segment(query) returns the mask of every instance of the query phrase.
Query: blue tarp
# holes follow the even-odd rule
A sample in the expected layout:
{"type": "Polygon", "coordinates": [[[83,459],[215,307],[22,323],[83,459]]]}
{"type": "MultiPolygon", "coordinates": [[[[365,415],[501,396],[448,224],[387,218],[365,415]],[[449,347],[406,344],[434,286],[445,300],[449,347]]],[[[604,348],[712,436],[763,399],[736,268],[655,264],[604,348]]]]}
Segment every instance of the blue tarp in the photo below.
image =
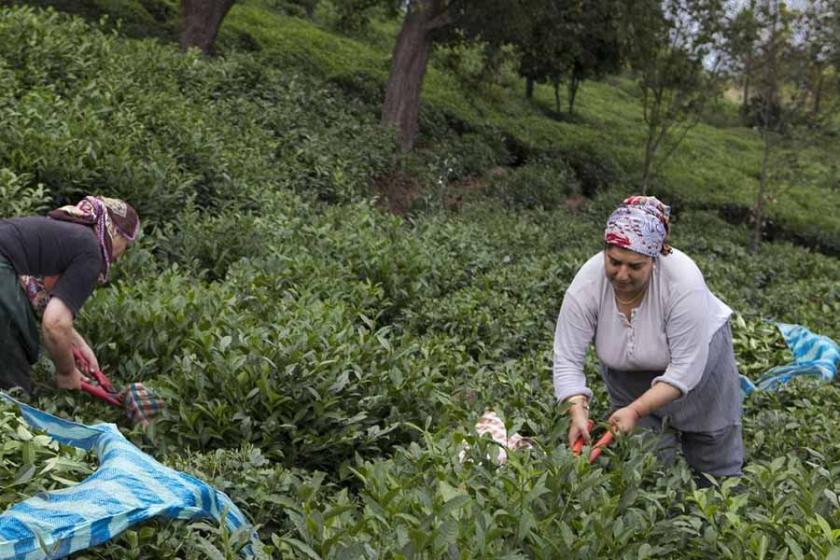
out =
{"type": "Polygon", "coordinates": [[[242,551],[246,557],[251,557],[260,545],[258,538],[245,517],[228,496],[192,476],[166,467],[130,443],[113,424],[83,425],[59,418],[19,402],[0,391],[0,397],[19,406],[23,417],[30,426],[45,432],[59,442],[83,449],[96,451],[100,465],[96,472],[78,485],[37,495],[14,505],[0,516],[0,559],[38,560],[60,558],[107,541],[132,526],[157,516],[186,520],[209,519],[224,523],[231,532],[242,529],[250,532],[251,543],[242,551]]]}
{"type": "Polygon", "coordinates": [[[756,390],[765,391],[771,391],[776,389],[793,378],[801,376],[812,376],[827,382],[833,380],[840,364],[840,345],[828,337],[814,334],[805,327],[781,323],[776,323],[794,357],[794,363],[773,368],[764,373],[754,382],[741,374],[740,378],[742,395],[746,397],[756,390]]]}

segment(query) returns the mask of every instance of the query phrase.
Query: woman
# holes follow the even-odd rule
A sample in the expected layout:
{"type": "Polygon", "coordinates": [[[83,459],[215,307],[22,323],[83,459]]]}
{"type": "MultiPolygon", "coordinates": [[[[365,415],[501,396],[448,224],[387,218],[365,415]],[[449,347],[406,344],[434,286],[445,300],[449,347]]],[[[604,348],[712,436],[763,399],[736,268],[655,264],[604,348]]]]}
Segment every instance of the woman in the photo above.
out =
{"type": "Polygon", "coordinates": [[[609,218],[604,235],[605,249],[585,262],[565,293],[555,332],[553,375],[555,395],[560,402],[570,403],[569,445],[580,436],[587,440],[588,401],[592,396],[582,372],[587,345],[593,341],[613,410],[609,422],[615,432],[629,433],[637,426],[660,430],[666,417],[672,429],[663,435],[663,446],[681,444],[684,457],[695,472],[721,476],[740,476],[743,459],[740,391],[729,323],[731,309],[710,292],[698,267],[687,255],[667,245],[670,208],[653,197],[636,196],[627,198],[609,218]]]}
{"type": "Polygon", "coordinates": [[[79,389],[85,372],[78,371],[72,349],[78,347],[92,370],[98,369],[98,362],[89,345],[73,326],[74,319],[98,282],[107,282],[111,265],[136,238],[139,231],[139,219],[134,209],[121,200],[88,196],[76,206],[66,206],[50,212],[47,217],[23,217],[0,220],[0,361],[4,366],[0,373],[0,388],[22,387],[28,393],[32,392],[31,365],[37,360],[40,349],[36,315],[41,315],[41,331],[46,349],[55,366],[56,386],[66,389],[79,389]]]}

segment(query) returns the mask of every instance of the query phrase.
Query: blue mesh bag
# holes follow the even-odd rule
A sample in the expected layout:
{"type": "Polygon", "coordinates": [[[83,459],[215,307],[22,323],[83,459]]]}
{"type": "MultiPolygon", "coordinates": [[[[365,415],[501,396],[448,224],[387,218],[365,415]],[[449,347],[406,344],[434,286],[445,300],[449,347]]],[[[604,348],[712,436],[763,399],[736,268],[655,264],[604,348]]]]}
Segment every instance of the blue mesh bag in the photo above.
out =
{"type": "Polygon", "coordinates": [[[32,427],[43,431],[59,442],[86,450],[95,450],[100,465],[95,473],[77,485],[36,495],[12,506],[0,516],[0,559],[34,560],[60,558],[107,541],[132,526],[158,516],[186,520],[208,519],[224,524],[231,532],[241,530],[250,531],[250,542],[241,551],[246,558],[252,557],[262,546],[246,518],[228,496],[194,477],[165,466],[130,443],[113,424],[84,425],[59,418],[19,402],[0,391],[0,397],[19,406],[24,420],[32,427]]]}
{"type": "Polygon", "coordinates": [[[825,336],[815,334],[806,328],[799,325],[776,323],[794,357],[794,362],[790,364],[771,368],[753,382],[744,376],[740,376],[741,391],[743,396],[747,396],[756,390],[769,391],[775,390],[795,377],[806,376],[815,377],[826,382],[832,381],[835,377],[840,359],[840,346],[833,340],[825,336]]]}

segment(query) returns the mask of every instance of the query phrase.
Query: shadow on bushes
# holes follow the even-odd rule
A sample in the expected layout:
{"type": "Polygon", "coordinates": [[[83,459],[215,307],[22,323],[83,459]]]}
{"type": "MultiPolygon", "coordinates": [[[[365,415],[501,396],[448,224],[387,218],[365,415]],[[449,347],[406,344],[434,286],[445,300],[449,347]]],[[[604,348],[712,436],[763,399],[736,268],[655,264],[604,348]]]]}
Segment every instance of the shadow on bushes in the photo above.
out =
{"type": "Polygon", "coordinates": [[[385,84],[374,76],[362,70],[346,74],[339,74],[331,77],[328,81],[344,92],[353,97],[359,98],[364,103],[373,107],[378,111],[384,101],[385,93],[385,84]]]}
{"type": "Polygon", "coordinates": [[[612,186],[625,182],[621,168],[613,158],[595,152],[581,149],[558,152],[549,156],[542,156],[563,160],[567,166],[572,170],[579,185],[579,193],[589,198],[612,186]]]}
{"type": "Polygon", "coordinates": [[[153,37],[166,41],[176,41],[178,37],[180,13],[176,2],[164,0],[112,0],[105,2],[94,0],[13,0],[7,4],[18,5],[26,5],[42,8],[53,8],[58,11],[79,16],[93,23],[99,22],[105,16],[109,17],[105,23],[106,28],[119,29],[127,36],[135,38],[153,37]]]}
{"type": "MultiPolygon", "coordinates": [[[[805,229],[797,231],[771,218],[767,218],[763,229],[763,240],[768,242],[781,241],[787,241],[796,245],[814,249],[826,255],[838,257],[840,253],[840,240],[816,228],[805,229]]],[[[740,204],[730,203],[721,206],[718,210],[719,215],[727,222],[734,225],[748,225],[752,228],[754,223],[751,208],[740,204]]]]}
{"type": "Polygon", "coordinates": [[[488,194],[501,200],[504,205],[513,209],[552,209],[560,207],[567,198],[581,194],[580,184],[573,170],[562,160],[558,159],[550,162],[536,162],[527,164],[513,170],[509,173],[492,176],[488,194]]]}

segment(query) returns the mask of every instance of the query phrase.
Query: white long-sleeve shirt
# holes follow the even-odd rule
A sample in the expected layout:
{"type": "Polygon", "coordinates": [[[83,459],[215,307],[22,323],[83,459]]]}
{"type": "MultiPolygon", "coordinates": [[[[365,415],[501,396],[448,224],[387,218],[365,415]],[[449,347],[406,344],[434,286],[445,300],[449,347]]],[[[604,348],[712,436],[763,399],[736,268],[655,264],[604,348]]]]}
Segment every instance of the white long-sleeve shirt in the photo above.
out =
{"type": "Polygon", "coordinates": [[[677,249],[670,254],[656,259],[647,290],[639,306],[632,311],[630,320],[619,310],[611,283],[606,277],[603,251],[596,254],[581,267],[565,294],[559,315],[554,339],[553,378],[555,395],[560,402],[576,394],[593,395],[587,387],[583,369],[585,355],[589,344],[594,340],[596,354],[602,364],[611,369],[627,371],[665,372],[652,381],[668,383],[686,394],[700,382],[708,356],[709,343],[713,335],[730,317],[732,310],[708,290],[701,272],[692,259],[677,249]]]}

